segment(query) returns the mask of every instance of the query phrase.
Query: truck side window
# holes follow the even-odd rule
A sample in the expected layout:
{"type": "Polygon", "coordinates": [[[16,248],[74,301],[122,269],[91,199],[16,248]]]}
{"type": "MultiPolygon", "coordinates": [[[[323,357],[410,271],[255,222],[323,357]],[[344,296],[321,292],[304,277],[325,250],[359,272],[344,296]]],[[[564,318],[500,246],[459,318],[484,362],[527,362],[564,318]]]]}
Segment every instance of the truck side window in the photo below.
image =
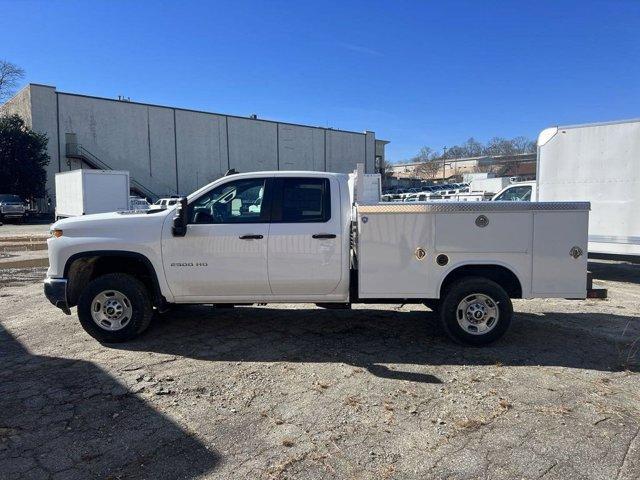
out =
{"type": "Polygon", "coordinates": [[[262,203],[265,187],[265,178],[256,178],[254,179],[245,179],[228,182],[209,191],[190,204],[188,213],[189,223],[196,224],[252,223],[259,223],[268,221],[265,217],[266,212],[262,203]]]}
{"type": "Polygon", "coordinates": [[[273,220],[288,223],[325,222],[331,218],[331,201],[329,179],[323,178],[288,178],[284,177],[282,183],[281,217],[273,220]]]}

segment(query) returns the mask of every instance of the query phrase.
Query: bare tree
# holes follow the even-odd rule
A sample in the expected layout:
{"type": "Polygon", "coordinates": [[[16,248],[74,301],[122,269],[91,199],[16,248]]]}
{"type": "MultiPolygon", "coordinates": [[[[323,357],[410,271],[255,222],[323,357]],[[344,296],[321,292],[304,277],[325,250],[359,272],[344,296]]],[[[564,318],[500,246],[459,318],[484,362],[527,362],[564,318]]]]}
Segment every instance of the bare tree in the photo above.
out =
{"type": "Polygon", "coordinates": [[[440,168],[440,163],[436,160],[440,157],[434,150],[427,146],[421,148],[418,154],[410,160],[414,163],[418,164],[415,168],[416,177],[431,179],[435,177],[440,168]]]}
{"type": "Polygon", "coordinates": [[[416,167],[416,172],[418,177],[429,179],[433,179],[437,176],[439,171],[440,171],[441,165],[440,161],[436,159],[431,159],[423,163],[422,163],[416,167]]]}
{"type": "Polygon", "coordinates": [[[411,159],[411,162],[416,163],[422,163],[430,161],[438,157],[437,153],[429,146],[422,147],[417,155],[411,159]]]}
{"type": "Polygon", "coordinates": [[[25,74],[24,70],[18,66],[10,62],[4,60],[0,60],[0,102],[12,96],[19,82],[24,78],[25,74]]]}
{"type": "Polygon", "coordinates": [[[537,145],[536,146],[536,141],[534,141],[522,136],[512,138],[511,142],[515,149],[517,153],[535,153],[537,145]]]}
{"type": "MultiPolygon", "coordinates": [[[[449,159],[489,156],[512,155],[527,153],[536,153],[536,142],[523,137],[516,137],[512,139],[497,137],[490,139],[486,145],[471,137],[464,143],[447,148],[442,154],[437,153],[427,146],[421,148],[420,152],[411,161],[422,164],[415,169],[428,178],[434,178],[442,166],[442,160],[449,159]]],[[[493,172],[498,173],[516,169],[518,162],[514,160],[513,162],[505,162],[498,164],[487,163],[481,164],[474,168],[474,172],[493,172]]]]}

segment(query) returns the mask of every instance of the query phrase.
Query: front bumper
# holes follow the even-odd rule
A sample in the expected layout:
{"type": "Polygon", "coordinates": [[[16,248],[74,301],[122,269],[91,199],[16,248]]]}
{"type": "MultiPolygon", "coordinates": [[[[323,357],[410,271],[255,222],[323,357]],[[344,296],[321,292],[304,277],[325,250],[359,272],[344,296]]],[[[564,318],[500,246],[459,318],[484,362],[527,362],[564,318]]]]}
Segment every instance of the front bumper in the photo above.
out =
{"type": "Polygon", "coordinates": [[[67,285],[67,279],[46,278],[44,282],[44,293],[48,300],[55,306],[59,308],[69,316],[71,313],[68,305],[66,293],[67,285]]]}

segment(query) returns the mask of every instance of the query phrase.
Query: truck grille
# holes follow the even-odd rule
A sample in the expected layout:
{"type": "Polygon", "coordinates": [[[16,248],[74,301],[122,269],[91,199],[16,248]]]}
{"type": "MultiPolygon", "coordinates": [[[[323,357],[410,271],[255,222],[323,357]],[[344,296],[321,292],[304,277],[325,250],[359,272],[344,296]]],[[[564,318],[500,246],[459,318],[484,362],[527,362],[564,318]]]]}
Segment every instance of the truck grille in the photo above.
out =
{"type": "Polygon", "coordinates": [[[24,213],[24,206],[20,205],[5,205],[3,206],[2,207],[2,212],[5,213],[24,213]]]}

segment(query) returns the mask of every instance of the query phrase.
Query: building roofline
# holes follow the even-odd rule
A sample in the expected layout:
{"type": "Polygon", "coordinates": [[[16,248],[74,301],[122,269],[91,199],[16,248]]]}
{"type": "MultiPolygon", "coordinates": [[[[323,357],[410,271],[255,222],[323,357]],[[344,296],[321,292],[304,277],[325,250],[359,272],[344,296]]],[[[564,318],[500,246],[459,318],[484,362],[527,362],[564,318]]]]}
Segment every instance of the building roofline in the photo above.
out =
{"type": "Polygon", "coordinates": [[[158,104],[132,101],[125,101],[104,97],[67,92],[57,90],[55,86],[35,83],[29,83],[27,86],[31,85],[52,88],[56,89],[55,93],[58,95],[66,95],[85,98],[122,103],[159,108],[164,108],[179,111],[221,116],[246,120],[251,120],[270,123],[317,129],[325,131],[334,131],[338,132],[362,135],[366,135],[366,132],[358,132],[350,130],[339,129],[289,122],[259,118],[255,119],[238,115],[215,112],[170,106],[158,104]]]}
{"type": "Polygon", "coordinates": [[[36,86],[50,88],[56,89],[57,88],[53,85],[37,83],[30,82],[27,86],[36,86]]]}

